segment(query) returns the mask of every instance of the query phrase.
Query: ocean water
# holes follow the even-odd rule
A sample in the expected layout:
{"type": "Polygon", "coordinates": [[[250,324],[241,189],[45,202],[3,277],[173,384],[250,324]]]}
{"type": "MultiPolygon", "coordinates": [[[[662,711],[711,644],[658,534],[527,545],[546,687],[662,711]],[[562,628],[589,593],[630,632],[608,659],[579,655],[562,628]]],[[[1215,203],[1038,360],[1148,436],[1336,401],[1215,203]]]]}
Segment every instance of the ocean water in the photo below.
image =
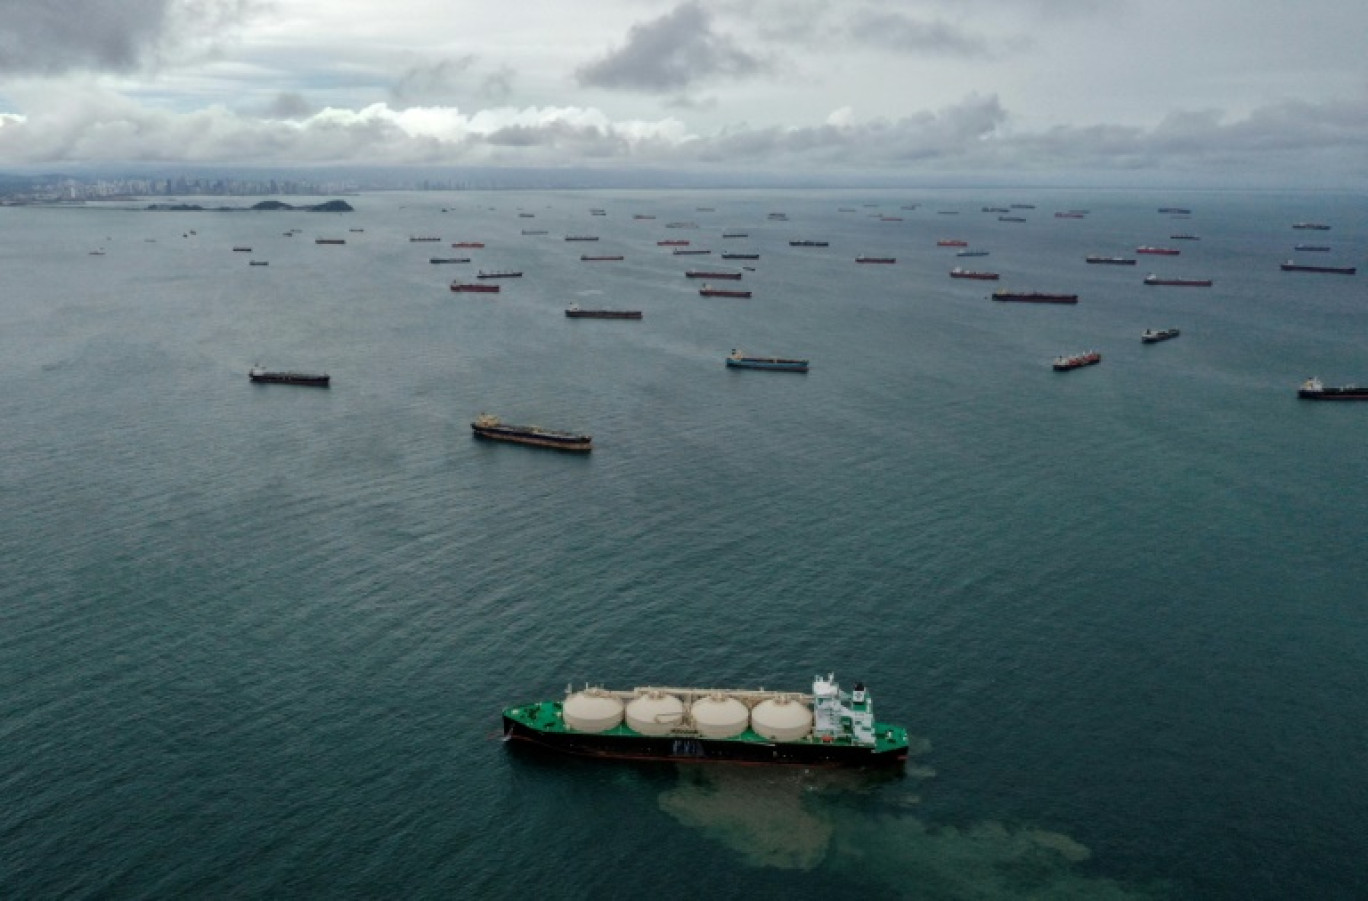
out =
{"type": "Polygon", "coordinates": [[[1368,893],[1361,855],[1368,814],[1368,569],[1356,544],[1368,519],[1368,404],[1299,403],[1295,387],[1312,373],[1332,384],[1368,379],[1365,277],[1280,273],[1282,259],[1368,264],[1368,205],[1362,195],[963,190],[882,192],[543,192],[361,194],[351,214],[144,211],[141,204],[0,210],[0,896],[19,898],[280,897],[1359,898],[1368,893]],[[498,740],[502,706],[560,695],[567,683],[804,687],[824,672],[869,684],[881,718],[908,726],[918,751],[902,776],[566,761],[522,752],[498,740]],[[473,441],[468,422],[478,413],[594,434],[589,457],[473,441]],[[755,250],[749,300],[703,299],[682,271],[719,264],[722,249],[755,250]],[[812,359],[809,375],[726,370],[730,349],[812,359]],[[330,390],[249,384],[254,364],[329,371],[330,390]],[[481,268],[521,268],[497,296],[452,294],[446,285],[481,268]],[[991,303],[994,286],[1078,292],[1076,307],[991,303]],[[1084,265],[1083,257],[1172,242],[1183,254],[1126,267],[1084,265]],[[642,321],[566,320],[569,303],[643,309],[642,321]],[[1214,278],[1209,289],[1144,287],[1145,272],[1214,278]],[[1056,375],[1052,357],[1096,347],[1102,365],[1056,375]],[[998,284],[948,279],[954,264],[1001,272],[998,284]],[[961,237],[991,255],[959,260],[940,240],[961,237]],[[713,256],[671,256],[664,239],[687,239],[713,256]],[[1172,326],[1180,339],[1142,347],[1142,329],[1172,326]],[[980,208],[1033,203],[1012,223],[980,208]],[[857,254],[895,255],[897,265],[855,265],[857,254]],[[1331,254],[1293,254],[1296,242],[1330,243],[1331,254]],[[470,253],[471,265],[430,265],[429,257],[470,253]],[[1292,231],[1304,219],[1331,223],[1331,232],[1292,231]],[[579,262],[580,253],[625,255],[622,262],[579,262]]]}

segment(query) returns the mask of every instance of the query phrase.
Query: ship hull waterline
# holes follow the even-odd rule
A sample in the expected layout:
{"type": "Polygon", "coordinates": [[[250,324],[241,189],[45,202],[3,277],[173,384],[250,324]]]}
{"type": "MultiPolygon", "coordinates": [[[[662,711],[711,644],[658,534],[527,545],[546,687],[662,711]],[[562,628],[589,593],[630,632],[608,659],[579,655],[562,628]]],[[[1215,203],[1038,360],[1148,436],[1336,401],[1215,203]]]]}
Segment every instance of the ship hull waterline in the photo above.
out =
{"type": "Polygon", "coordinates": [[[503,733],[505,741],[522,743],[545,751],[587,758],[682,763],[714,763],[845,768],[882,768],[904,766],[908,755],[907,747],[878,751],[873,748],[815,742],[777,742],[703,738],[695,736],[676,737],[553,732],[542,732],[504,714],[503,733]]]}

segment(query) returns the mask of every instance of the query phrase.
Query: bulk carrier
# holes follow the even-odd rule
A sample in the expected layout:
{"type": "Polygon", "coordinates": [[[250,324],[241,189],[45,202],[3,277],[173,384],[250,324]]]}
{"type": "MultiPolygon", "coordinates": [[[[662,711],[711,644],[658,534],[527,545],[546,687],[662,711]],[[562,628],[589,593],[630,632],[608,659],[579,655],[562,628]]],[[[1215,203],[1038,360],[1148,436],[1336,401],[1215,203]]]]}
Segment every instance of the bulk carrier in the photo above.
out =
{"type": "Polygon", "coordinates": [[[865,767],[903,765],[909,753],[906,729],[875,721],[870,695],[861,682],[850,693],[842,692],[832,675],[815,677],[811,694],[755,690],[648,687],[619,692],[590,686],[576,692],[567,687],[565,700],[528,703],[502,711],[504,741],[523,741],[542,748],[580,756],[623,759],[865,767]]]}

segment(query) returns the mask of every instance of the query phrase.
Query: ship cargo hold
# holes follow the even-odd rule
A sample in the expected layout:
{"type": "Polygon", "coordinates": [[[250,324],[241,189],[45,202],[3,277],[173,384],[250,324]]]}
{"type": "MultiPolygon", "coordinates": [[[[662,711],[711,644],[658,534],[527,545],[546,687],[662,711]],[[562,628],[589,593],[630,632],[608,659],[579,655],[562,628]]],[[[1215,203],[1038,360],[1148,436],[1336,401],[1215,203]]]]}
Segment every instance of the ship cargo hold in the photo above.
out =
{"type": "Polygon", "coordinates": [[[573,452],[588,452],[592,450],[592,436],[550,429],[532,425],[512,425],[503,423],[498,417],[481,413],[471,425],[474,435],[479,438],[573,452]]]}

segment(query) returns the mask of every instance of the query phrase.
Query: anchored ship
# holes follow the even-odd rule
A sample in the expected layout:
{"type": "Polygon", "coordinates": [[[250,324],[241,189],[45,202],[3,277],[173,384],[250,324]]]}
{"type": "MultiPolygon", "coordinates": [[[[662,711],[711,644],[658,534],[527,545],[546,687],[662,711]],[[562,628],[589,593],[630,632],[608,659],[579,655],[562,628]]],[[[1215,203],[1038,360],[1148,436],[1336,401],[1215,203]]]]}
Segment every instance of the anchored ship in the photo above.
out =
{"type": "Polygon", "coordinates": [[[1299,264],[1289,260],[1281,264],[1281,271],[1310,272],[1352,275],[1356,274],[1356,267],[1334,266],[1299,264]]]}
{"type": "Polygon", "coordinates": [[[726,366],[733,368],[764,369],[769,370],[801,372],[805,373],[809,371],[809,360],[788,358],[747,356],[734,349],[726,360],[726,366]]]}
{"type": "Polygon", "coordinates": [[[635,310],[581,309],[578,305],[573,305],[565,310],[565,316],[569,318],[621,319],[639,320],[643,318],[643,312],[635,310]]]}
{"type": "Polygon", "coordinates": [[[1303,399],[1322,400],[1368,400],[1368,388],[1355,385],[1333,386],[1328,388],[1318,377],[1310,377],[1299,387],[1298,396],[1303,399]]]}
{"type": "Polygon", "coordinates": [[[471,425],[475,437],[566,451],[587,452],[592,450],[592,436],[549,429],[538,426],[524,426],[504,424],[498,417],[481,413],[471,425]]]}
{"type": "Polygon", "coordinates": [[[994,272],[966,270],[960,267],[954,267],[949,272],[950,278],[965,279],[988,280],[998,280],[1000,276],[994,272]]]}
{"type": "Polygon", "coordinates": [[[687,278],[696,279],[707,279],[740,280],[743,273],[722,271],[700,270],[688,270],[685,274],[687,278]]]}
{"type": "Polygon", "coordinates": [[[330,387],[330,376],[326,374],[320,374],[292,371],[278,371],[266,370],[258,364],[249,369],[249,379],[256,383],[272,383],[319,387],[330,387]]]}
{"type": "Polygon", "coordinates": [[[1101,359],[1100,353],[1094,350],[1078,354],[1056,357],[1053,363],[1053,370],[1058,371],[1067,371],[1100,363],[1101,359]]]}
{"type": "Polygon", "coordinates": [[[710,297],[749,298],[752,296],[752,292],[748,290],[713,288],[708,284],[704,284],[698,293],[702,296],[710,297]]]}
{"type": "Polygon", "coordinates": [[[1180,254],[1180,250],[1174,248],[1170,248],[1145,245],[1136,248],[1135,252],[1139,254],[1175,256],[1180,254]]]}
{"type": "Polygon", "coordinates": [[[1212,279],[1189,278],[1162,278],[1154,274],[1149,274],[1143,280],[1144,284],[1154,286],[1177,286],[1200,287],[1211,287],[1213,283],[1212,279]]]}
{"type": "Polygon", "coordinates": [[[450,290],[454,292],[473,293],[498,293],[501,289],[501,285],[490,283],[478,283],[462,282],[457,280],[450,283],[450,290]]]}
{"type": "Polygon", "coordinates": [[[1078,296],[1074,294],[1027,291],[1018,291],[1001,290],[993,292],[991,296],[993,300],[1000,301],[1074,304],[1078,303],[1078,296]]]}
{"type": "Polygon", "coordinates": [[[1136,260],[1132,258],[1109,256],[1089,255],[1085,257],[1085,261],[1090,264],[1130,265],[1136,265],[1136,260]]]}
{"type": "Polygon", "coordinates": [[[1158,330],[1146,329],[1141,338],[1142,343],[1156,343],[1178,337],[1180,334],[1180,330],[1176,328],[1167,328],[1158,330]]]}
{"type": "Polygon", "coordinates": [[[871,256],[861,255],[856,258],[856,263],[877,264],[896,264],[896,257],[871,256]]]}
{"type": "Polygon", "coordinates": [[[568,686],[564,700],[535,702],[507,708],[502,713],[504,738],[563,753],[598,758],[688,762],[724,762],[813,766],[901,766],[908,757],[908,738],[905,728],[875,721],[870,693],[859,681],[850,693],[842,692],[833,675],[814,677],[811,694],[744,689],[641,687],[628,691],[589,687],[574,692],[568,686]]]}

